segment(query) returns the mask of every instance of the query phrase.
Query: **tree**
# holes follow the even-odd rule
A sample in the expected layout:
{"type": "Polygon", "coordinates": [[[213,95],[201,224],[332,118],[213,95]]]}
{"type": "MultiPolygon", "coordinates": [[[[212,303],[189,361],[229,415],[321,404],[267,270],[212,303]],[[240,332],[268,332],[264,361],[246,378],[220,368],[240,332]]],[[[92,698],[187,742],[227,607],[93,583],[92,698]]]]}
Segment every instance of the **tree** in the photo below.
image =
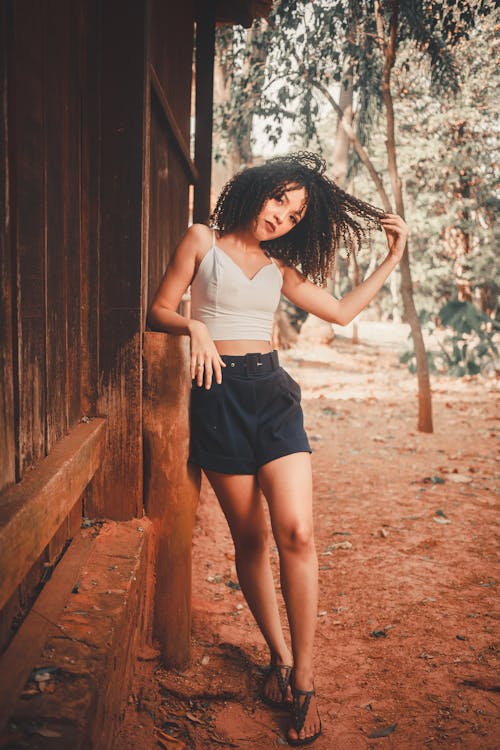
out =
{"type": "MultiPolygon", "coordinates": [[[[368,170],[386,211],[395,210],[404,217],[403,189],[398,170],[393,84],[393,71],[400,46],[409,41],[429,59],[431,85],[436,90],[458,90],[457,66],[452,53],[457,43],[468,36],[478,17],[489,14],[493,3],[485,1],[450,0],[445,4],[436,0],[365,0],[318,0],[314,3],[289,0],[277,3],[269,22],[274,33],[273,42],[266,55],[267,83],[263,86],[256,114],[271,117],[275,123],[267,125],[270,139],[278,144],[285,120],[294,120],[309,142],[319,144],[316,122],[319,112],[318,92],[322,94],[339,115],[343,111],[331,92],[332,83],[344,85],[343,72],[347,59],[358,104],[356,131],[342,114],[341,123],[359,159],[368,170]],[[391,185],[391,200],[366,148],[370,143],[371,124],[381,112],[384,116],[386,136],[386,163],[391,185]]],[[[408,247],[401,263],[401,290],[406,318],[410,325],[416,354],[419,389],[418,430],[432,432],[432,410],[427,359],[419,320],[413,299],[408,247]]]]}

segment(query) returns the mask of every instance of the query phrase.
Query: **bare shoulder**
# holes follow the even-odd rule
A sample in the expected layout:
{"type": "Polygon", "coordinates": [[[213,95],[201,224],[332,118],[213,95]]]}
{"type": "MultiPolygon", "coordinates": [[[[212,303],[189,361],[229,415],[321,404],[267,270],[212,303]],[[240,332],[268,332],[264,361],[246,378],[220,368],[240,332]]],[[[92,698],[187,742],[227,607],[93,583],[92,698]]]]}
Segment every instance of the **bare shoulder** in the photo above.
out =
{"type": "Polygon", "coordinates": [[[207,242],[211,242],[212,236],[212,230],[207,225],[200,223],[194,223],[187,229],[185,234],[185,238],[189,238],[191,242],[196,243],[206,244],[207,242]]]}
{"type": "Polygon", "coordinates": [[[185,260],[189,259],[194,262],[199,261],[209,249],[212,243],[212,230],[207,226],[201,223],[191,224],[184,234],[176,250],[176,256],[178,260],[185,260]]]}

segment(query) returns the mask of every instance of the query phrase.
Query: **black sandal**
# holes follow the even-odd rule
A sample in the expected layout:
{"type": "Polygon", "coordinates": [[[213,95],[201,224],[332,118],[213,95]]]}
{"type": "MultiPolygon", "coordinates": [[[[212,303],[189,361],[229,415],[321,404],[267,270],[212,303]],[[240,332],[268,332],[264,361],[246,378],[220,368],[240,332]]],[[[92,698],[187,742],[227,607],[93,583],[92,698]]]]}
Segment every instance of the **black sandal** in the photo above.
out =
{"type": "Polygon", "coordinates": [[[272,664],[268,667],[265,680],[259,695],[260,699],[266,704],[274,708],[287,708],[292,705],[291,701],[287,700],[287,693],[291,675],[292,667],[290,666],[279,664],[272,664]],[[281,701],[274,701],[266,696],[263,691],[265,685],[271,673],[275,674],[282,697],[281,701]]]}
{"type": "MultiPolygon", "coordinates": [[[[297,689],[292,686],[293,699],[292,712],[292,728],[299,734],[304,725],[306,716],[307,715],[311,699],[315,694],[315,690],[306,691],[297,689]],[[300,701],[303,696],[304,700],[300,701]]],[[[308,737],[301,739],[302,738],[292,739],[287,735],[287,741],[290,746],[300,746],[310,744],[316,740],[322,733],[322,724],[320,718],[320,727],[318,732],[308,737]]],[[[319,711],[318,716],[319,719],[319,711]]]]}

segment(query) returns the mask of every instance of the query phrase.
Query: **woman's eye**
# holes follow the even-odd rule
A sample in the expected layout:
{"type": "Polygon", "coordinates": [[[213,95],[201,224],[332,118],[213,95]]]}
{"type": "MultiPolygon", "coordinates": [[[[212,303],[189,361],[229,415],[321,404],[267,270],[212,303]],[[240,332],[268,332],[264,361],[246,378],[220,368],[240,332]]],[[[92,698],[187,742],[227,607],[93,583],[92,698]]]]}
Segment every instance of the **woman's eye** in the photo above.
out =
{"type": "Polygon", "coordinates": [[[276,202],[281,204],[282,202],[283,204],[283,197],[281,194],[280,196],[276,196],[275,199],[276,202]]]}
{"type": "Polygon", "coordinates": [[[292,224],[296,225],[298,223],[296,217],[292,215],[291,217],[290,215],[290,217],[292,224]]]}

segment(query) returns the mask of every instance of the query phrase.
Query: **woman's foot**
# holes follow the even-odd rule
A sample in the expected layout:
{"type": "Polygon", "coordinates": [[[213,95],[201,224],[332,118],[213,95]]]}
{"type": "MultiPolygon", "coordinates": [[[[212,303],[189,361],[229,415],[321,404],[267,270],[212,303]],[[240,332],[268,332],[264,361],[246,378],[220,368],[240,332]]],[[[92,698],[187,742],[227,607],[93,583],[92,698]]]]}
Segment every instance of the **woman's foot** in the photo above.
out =
{"type": "Polygon", "coordinates": [[[260,693],[261,700],[268,705],[278,708],[283,707],[288,707],[292,705],[292,693],[289,685],[292,669],[290,665],[291,660],[291,656],[289,655],[283,659],[279,657],[271,657],[271,663],[267,671],[260,693]]]}
{"type": "Polygon", "coordinates": [[[322,724],[319,716],[314,686],[309,689],[303,689],[298,687],[295,679],[292,685],[293,702],[292,709],[292,719],[291,726],[287,734],[287,740],[290,745],[295,746],[307,745],[315,741],[322,734],[322,724]]]}

